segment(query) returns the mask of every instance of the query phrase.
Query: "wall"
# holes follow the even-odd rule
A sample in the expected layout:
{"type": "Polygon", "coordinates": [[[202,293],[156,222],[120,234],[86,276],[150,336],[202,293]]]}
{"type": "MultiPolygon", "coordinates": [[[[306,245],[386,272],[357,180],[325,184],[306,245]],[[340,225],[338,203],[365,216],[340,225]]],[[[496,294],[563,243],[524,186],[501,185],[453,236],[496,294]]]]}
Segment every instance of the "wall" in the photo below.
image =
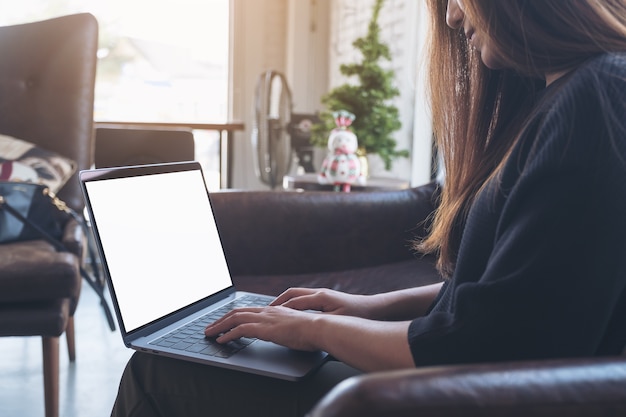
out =
{"type": "Polygon", "coordinates": [[[231,49],[230,75],[232,79],[228,81],[231,88],[229,95],[229,119],[244,122],[246,129],[234,135],[233,154],[233,174],[232,183],[234,188],[253,189],[263,186],[254,176],[252,147],[250,143],[252,120],[252,108],[257,77],[264,71],[270,69],[284,71],[286,63],[286,0],[231,0],[231,49]]]}
{"type": "Polygon", "coordinates": [[[286,74],[292,89],[294,107],[293,111],[299,113],[312,113],[322,110],[320,99],[321,94],[328,89],[329,81],[329,55],[330,23],[329,18],[330,0],[289,0],[287,47],[287,65],[286,74]]]}
{"type": "Polygon", "coordinates": [[[427,95],[426,88],[427,82],[426,77],[427,75],[423,69],[425,48],[427,39],[428,29],[428,12],[424,2],[420,2],[417,8],[416,24],[414,26],[415,51],[416,55],[415,82],[415,98],[413,107],[412,132],[413,143],[411,163],[412,167],[411,174],[411,183],[415,186],[427,183],[431,181],[434,167],[432,165],[432,156],[433,140],[430,108],[427,102],[427,95]]]}

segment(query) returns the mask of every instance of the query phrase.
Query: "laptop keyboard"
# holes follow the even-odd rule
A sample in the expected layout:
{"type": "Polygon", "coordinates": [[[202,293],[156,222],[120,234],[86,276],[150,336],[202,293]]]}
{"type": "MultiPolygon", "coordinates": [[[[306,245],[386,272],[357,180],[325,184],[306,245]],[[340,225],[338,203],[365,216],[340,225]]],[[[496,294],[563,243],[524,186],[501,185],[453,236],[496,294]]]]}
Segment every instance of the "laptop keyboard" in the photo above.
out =
{"type": "Polygon", "coordinates": [[[209,356],[213,356],[223,358],[227,358],[254,342],[257,339],[247,338],[243,338],[223,344],[218,343],[213,339],[207,338],[204,334],[204,330],[207,326],[223,316],[231,310],[244,307],[259,307],[268,305],[272,301],[265,297],[261,297],[253,295],[245,295],[241,297],[177,329],[153,341],[148,344],[172,348],[172,349],[189,351],[209,356]]]}

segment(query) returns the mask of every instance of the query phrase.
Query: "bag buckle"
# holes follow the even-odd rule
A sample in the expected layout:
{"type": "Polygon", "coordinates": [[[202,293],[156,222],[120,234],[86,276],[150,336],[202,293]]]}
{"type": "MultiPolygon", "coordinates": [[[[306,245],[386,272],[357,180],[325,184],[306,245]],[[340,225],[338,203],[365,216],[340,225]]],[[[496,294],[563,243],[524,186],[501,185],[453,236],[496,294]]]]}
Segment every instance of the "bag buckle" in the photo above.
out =
{"type": "Polygon", "coordinates": [[[57,197],[55,193],[52,192],[49,188],[45,188],[43,191],[44,195],[48,195],[50,198],[52,203],[59,211],[63,211],[64,212],[69,213],[70,211],[67,205],[64,201],[57,197]]]}

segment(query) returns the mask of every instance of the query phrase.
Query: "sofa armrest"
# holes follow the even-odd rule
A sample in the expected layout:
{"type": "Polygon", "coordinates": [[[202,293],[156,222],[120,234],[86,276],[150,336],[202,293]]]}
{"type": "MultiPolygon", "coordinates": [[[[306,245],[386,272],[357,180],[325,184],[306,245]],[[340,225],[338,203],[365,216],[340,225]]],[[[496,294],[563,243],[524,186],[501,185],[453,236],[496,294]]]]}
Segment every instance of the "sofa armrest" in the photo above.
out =
{"type": "Polygon", "coordinates": [[[449,416],[462,417],[477,416],[488,417],[492,416],[527,417],[621,416],[626,415],[626,357],[611,358],[573,359],[491,364],[437,367],[370,374],[349,379],[340,384],[324,397],[308,417],[393,416],[449,416]]]}
{"type": "Polygon", "coordinates": [[[434,210],[435,183],[406,190],[356,193],[268,191],[230,191],[211,193],[211,199],[227,258],[233,275],[293,274],[337,271],[374,266],[415,258],[410,241],[424,235],[424,222],[434,210]]]}
{"type": "Polygon", "coordinates": [[[62,238],[62,242],[67,249],[82,260],[85,255],[87,242],[85,234],[81,224],[79,224],[75,219],[70,219],[65,226],[62,238]]]}

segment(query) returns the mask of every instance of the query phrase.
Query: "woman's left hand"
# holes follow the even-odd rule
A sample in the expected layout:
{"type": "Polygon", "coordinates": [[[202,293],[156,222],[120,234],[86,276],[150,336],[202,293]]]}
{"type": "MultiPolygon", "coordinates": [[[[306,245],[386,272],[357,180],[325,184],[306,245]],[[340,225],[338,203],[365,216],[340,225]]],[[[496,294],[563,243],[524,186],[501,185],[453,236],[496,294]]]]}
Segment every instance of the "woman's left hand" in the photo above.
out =
{"type": "Polygon", "coordinates": [[[319,346],[315,343],[314,330],[314,323],[317,313],[305,312],[281,306],[270,306],[257,308],[244,308],[233,310],[206,328],[204,333],[208,337],[215,337],[218,343],[225,343],[242,337],[255,338],[276,343],[293,349],[307,351],[320,350],[319,346]]]}

